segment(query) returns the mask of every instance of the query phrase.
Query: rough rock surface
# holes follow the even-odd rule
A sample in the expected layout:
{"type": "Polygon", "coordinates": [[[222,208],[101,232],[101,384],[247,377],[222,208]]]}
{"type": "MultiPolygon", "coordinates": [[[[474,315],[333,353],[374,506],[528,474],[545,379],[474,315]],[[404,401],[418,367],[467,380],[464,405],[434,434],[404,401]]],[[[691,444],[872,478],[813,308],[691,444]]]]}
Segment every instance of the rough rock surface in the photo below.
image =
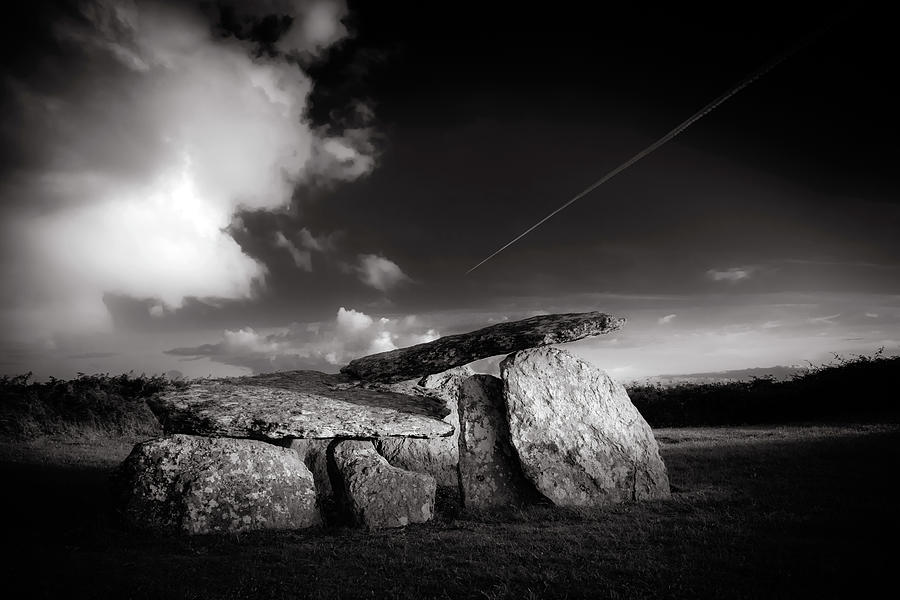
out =
{"type": "Polygon", "coordinates": [[[598,335],[616,330],[624,324],[625,319],[598,312],[537,316],[519,321],[501,323],[468,333],[443,337],[431,342],[360,358],[353,361],[340,371],[355,379],[384,382],[397,382],[447,370],[482,358],[509,353],[523,349],[575,341],[586,337],[598,335]]]}
{"type": "Polygon", "coordinates": [[[329,447],[337,441],[333,439],[296,439],[287,441],[286,446],[297,453],[311,473],[315,484],[317,506],[324,517],[333,515],[336,511],[336,497],[332,481],[332,475],[329,465],[329,447]]]}
{"type": "Polygon", "coordinates": [[[191,534],[219,533],[265,529],[298,529],[321,523],[316,507],[313,477],[295,452],[259,441],[174,435],[139,443],[118,470],[116,480],[119,505],[126,520],[136,527],[165,532],[181,532],[191,534]]]}
{"type": "Polygon", "coordinates": [[[391,390],[412,395],[425,395],[441,399],[449,413],[442,419],[454,428],[454,433],[446,437],[426,439],[404,438],[381,438],[374,441],[377,451],[389,461],[391,465],[415,472],[427,473],[433,476],[439,486],[458,486],[457,468],[459,455],[457,427],[459,423],[458,414],[458,401],[460,385],[475,373],[467,366],[462,366],[440,373],[427,376],[418,381],[409,381],[388,385],[391,390]]]}
{"type": "Polygon", "coordinates": [[[433,516],[436,485],[434,478],[427,474],[410,472],[390,465],[383,457],[378,454],[370,441],[349,440],[337,443],[333,448],[333,458],[342,480],[344,500],[357,523],[371,529],[399,527],[429,521],[433,516]]]}
{"type": "Polygon", "coordinates": [[[586,506],[624,501],[669,497],[669,484],[666,469],[651,429],[631,402],[624,388],[604,372],[562,350],[553,347],[525,350],[509,356],[500,364],[512,444],[516,449],[524,472],[540,492],[556,504],[563,506],[586,506]]]}
{"type": "Polygon", "coordinates": [[[305,438],[409,436],[425,438],[451,435],[455,428],[441,420],[448,412],[440,399],[407,395],[354,382],[342,375],[327,374],[314,371],[291,371],[249,377],[202,381],[148,400],[148,404],[169,433],[185,433],[211,436],[238,437],[277,441],[287,438],[305,438]]]}
{"type": "Polygon", "coordinates": [[[459,463],[458,468],[459,486],[464,506],[486,508],[519,504],[536,496],[533,486],[524,477],[515,451],[511,444],[501,379],[490,375],[474,375],[461,384],[459,398],[459,463]]]}

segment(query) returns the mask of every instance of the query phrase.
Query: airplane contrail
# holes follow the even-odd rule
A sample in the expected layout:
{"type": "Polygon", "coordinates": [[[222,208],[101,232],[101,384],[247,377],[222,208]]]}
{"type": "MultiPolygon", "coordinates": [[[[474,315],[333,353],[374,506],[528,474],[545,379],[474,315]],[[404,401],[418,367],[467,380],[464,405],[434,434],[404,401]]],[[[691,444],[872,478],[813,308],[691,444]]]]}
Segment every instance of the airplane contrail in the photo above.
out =
{"type": "Polygon", "coordinates": [[[747,87],[799,51],[809,45],[828,30],[835,21],[831,21],[826,24],[750,75],[695,113],[655,142],[638,153],[608,173],[584,190],[560,206],[467,271],[466,275],[471,273],[537,228],[554,216],[572,204],[590,193],[617,175],[661,147],[674,138],[736,94],[747,87]]]}

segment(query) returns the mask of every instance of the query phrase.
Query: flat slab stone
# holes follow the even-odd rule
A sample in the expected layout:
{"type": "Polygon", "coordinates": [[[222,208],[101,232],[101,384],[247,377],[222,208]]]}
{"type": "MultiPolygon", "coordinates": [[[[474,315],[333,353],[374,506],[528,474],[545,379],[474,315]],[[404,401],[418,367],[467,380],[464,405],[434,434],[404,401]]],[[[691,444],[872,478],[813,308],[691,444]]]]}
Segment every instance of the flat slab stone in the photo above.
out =
{"type": "Polygon", "coordinates": [[[513,352],[524,349],[574,341],[618,330],[626,320],[599,312],[580,313],[541,315],[518,321],[501,323],[468,333],[442,337],[435,341],[364,357],[352,361],[340,371],[354,379],[392,383],[440,372],[484,358],[513,352]]]}
{"type": "Polygon", "coordinates": [[[390,465],[385,458],[377,453],[371,441],[339,441],[333,448],[333,458],[342,480],[345,500],[357,524],[372,529],[403,527],[411,523],[424,523],[433,518],[436,487],[435,479],[427,474],[408,471],[390,465]]]}
{"type": "Polygon", "coordinates": [[[511,440],[525,475],[543,495],[559,506],[592,506],[635,500],[666,498],[670,493],[667,471],[651,428],[631,402],[624,387],[601,370],[560,349],[551,347],[526,350],[508,356],[500,365],[511,440]]]}
{"type": "Polygon", "coordinates": [[[376,438],[390,436],[406,436],[424,438],[449,436],[455,431],[453,426],[441,420],[448,412],[442,400],[425,396],[412,396],[354,381],[343,375],[308,371],[291,371],[250,377],[210,380],[194,383],[183,389],[164,393],[147,401],[167,432],[279,441],[289,438],[333,438],[337,437],[376,438]]]}
{"type": "Polygon", "coordinates": [[[175,435],[139,443],[119,469],[116,479],[118,505],[125,519],[137,528],[169,533],[205,534],[270,529],[299,529],[322,523],[316,505],[316,494],[312,475],[296,452],[259,441],[175,435]]]}

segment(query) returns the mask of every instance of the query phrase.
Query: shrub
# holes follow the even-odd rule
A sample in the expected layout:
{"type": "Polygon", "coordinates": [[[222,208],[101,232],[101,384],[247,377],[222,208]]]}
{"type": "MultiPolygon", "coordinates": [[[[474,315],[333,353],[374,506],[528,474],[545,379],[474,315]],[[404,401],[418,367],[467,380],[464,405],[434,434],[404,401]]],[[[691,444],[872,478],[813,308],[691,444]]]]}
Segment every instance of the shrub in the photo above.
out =
{"type": "Polygon", "coordinates": [[[897,420],[900,415],[896,394],[900,380],[900,356],[886,357],[882,349],[870,356],[858,355],[848,358],[836,355],[830,363],[813,367],[787,381],[777,381],[772,376],[754,378],[748,381],[705,383],[683,383],[670,386],[639,384],[628,387],[629,396],[644,417],[654,427],[758,424],[818,420],[842,421],[897,420]]]}
{"type": "Polygon", "coordinates": [[[80,433],[115,435],[151,435],[160,432],[159,423],[145,403],[145,399],[170,387],[184,384],[171,382],[161,376],[135,376],[131,373],[116,376],[79,374],[74,380],[63,380],[52,378],[45,382],[33,382],[31,372],[24,375],[0,377],[0,434],[10,437],[27,438],[45,435],[80,433]]]}

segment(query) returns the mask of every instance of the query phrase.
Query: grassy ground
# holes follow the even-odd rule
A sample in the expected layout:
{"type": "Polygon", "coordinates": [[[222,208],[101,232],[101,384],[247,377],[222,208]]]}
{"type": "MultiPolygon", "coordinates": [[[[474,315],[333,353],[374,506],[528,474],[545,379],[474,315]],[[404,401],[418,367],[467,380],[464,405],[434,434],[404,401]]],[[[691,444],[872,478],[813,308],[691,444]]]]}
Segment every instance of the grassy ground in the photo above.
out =
{"type": "Polygon", "coordinates": [[[890,425],[657,429],[675,493],[672,500],[587,511],[570,511],[541,506],[507,513],[473,514],[460,511],[453,498],[443,497],[436,522],[403,530],[369,533],[347,528],[234,536],[169,539],[135,534],[119,526],[108,501],[107,484],[111,470],[126,455],[135,439],[97,437],[92,439],[49,438],[0,444],[0,468],[7,521],[3,537],[15,554],[5,560],[4,588],[14,597],[181,598],[311,597],[316,598],[426,598],[841,597],[866,595],[893,583],[900,519],[896,509],[900,428],[890,425]]]}

